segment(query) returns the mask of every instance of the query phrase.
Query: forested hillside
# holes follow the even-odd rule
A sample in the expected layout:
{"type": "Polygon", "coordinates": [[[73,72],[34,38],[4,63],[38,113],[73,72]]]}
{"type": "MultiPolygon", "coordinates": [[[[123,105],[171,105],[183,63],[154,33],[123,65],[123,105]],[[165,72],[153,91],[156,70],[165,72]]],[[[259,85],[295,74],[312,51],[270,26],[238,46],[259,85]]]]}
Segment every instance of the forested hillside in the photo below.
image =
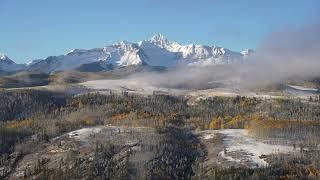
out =
{"type": "MultiPolygon", "coordinates": [[[[315,148],[319,145],[320,115],[320,98],[311,98],[307,100],[291,99],[262,99],[242,97],[214,97],[200,100],[195,103],[190,103],[188,98],[184,97],[164,95],[151,95],[145,96],[129,94],[125,92],[121,94],[103,94],[95,93],[73,96],[41,90],[14,90],[0,92],[0,114],[1,120],[0,129],[1,176],[5,178],[15,171],[16,165],[27,155],[51,142],[50,140],[70,131],[86,127],[102,125],[110,125],[132,127],[147,127],[159,129],[154,133],[159,134],[159,144],[154,151],[157,155],[146,162],[144,175],[146,179],[163,178],[174,179],[178,177],[184,177],[188,180],[192,177],[200,177],[204,175],[198,163],[207,155],[196,135],[191,132],[198,130],[236,128],[247,129],[251,136],[262,138],[284,138],[296,140],[309,150],[301,157],[284,156],[285,160],[275,156],[271,167],[264,169],[238,169],[234,170],[222,169],[216,169],[208,171],[210,176],[223,178],[228,177],[263,177],[270,173],[275,174],[274,178],[291,174],[291,170],[279,172],[279,168],[285,169],[296,168],[293,176],[304,177],[309,175],[298,173],[308,167],[289,164],[297,158],[308,164],[319,160],[317,155],[320,151],[315,148]],[[288,161],[289,165],[280,164],[284,161],[288,161]]],[[[109,145],[97,147],[93,156],[112,158],[112,153],[117,154],[123,151],[121,147],[114,146],[109,145]],[[106,147],[111,154],[102,154],[106,147]]],[[[46,170],[41,168],[34,171],[28,171],[26,177],[43,177],[50,176],[46,170]]],[[[99,177],[103,179],[105,171],[101,172],[98,168],[94,174],[86,170],[87,175],[80,178],[99,177]]],[[[71,178],[76,174],[66,174],[75,170],[70,169],[59,175],[71,178]]],[[[130,173],[121,171],[122,175],[116,176],[124,180],[130,173]]],[[[96,166],[110,166],[112,166],[105,163],[96,166]]],[[[313,164],[312,168],[319,168],[318,164],[313,164]]],[[[77,158],[71,161],[81,161],[81,157],[77,158]]],[[[83,160],[84,164],[90,165],[89,161],[83,160]]],[[[120,173],[119,169],[115,172],[120,173]]]]}

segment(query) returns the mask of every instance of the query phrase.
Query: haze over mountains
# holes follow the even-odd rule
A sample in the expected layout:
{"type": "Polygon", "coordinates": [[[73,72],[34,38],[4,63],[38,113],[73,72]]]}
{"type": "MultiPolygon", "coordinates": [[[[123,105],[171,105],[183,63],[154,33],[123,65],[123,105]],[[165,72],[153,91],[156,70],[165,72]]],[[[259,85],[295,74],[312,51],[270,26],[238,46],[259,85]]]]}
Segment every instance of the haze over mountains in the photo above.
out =
{"type": "Polygon", "coordinates": [[[100,71],[109,70],[114,68],[135,65],[145,65],[154,66],[173,67],[181,65],[198,66],[202,66],[224,64],[242,63],[253,51],[249,49],[239,52],[232,51],[223,47],[191,44],[187,45],[182,45],[176,42],[172,42],[159,33],[149,40],[145,40],[135,43],[124,41],[111,45],[106,46],[102,48],[86,49],[75,49],[63,55],[55,56],[51,56],[45,59],[39,59],[33,61],[27,65],[20,64],[16,64],[5,55],[1,56],[0,70],[7,72],[21,70],[36,71],[40,71],[48,73],[76,69],[86,71],[100,71]]]}

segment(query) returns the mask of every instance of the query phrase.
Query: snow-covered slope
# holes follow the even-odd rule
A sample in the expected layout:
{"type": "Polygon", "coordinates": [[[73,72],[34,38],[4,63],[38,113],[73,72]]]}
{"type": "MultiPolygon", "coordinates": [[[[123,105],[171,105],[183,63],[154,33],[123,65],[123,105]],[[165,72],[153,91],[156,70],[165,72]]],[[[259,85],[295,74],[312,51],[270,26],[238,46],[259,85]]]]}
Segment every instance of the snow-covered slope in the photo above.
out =
{"type": "Polygon", "coordinates": [[[43,60],[30,63],[29,70],[39,70],[47,72],[62,71],[67,70],[74,69],[84,64],[88,64],[93,63],[100,61],[104,61],[108,64],[117,66],[140,65],[144,64],[144,59],[146,58],[139,48],[136,44],[123,41],[117,44],[112,45],[101,48],[97,48],[88,50],[80,49],[75,49],[71,51],[64,55],[56,56],[51,56],[43,60]]]}
{"type": "Polygon", "coordinates": [[[51,56],[42,60],[36,60],[30,63],[27,68],[29,70],[38,70],[46,72],[54,72],[75,69],[85,64],[90,67],[95,67],[90,65],[92,63],[97,64],[97,62],[105,62],[102,64],[108,64],[114,67],[120,67],[134,65],[145,65],[171,67],[181,64],[188,65],[197,65],[201,66],[221,64],[242,63],[246,56],[247,56],[252,52],[249,50],[241,52],[234,52],[225,48],[216,46],[196,45],[192,44],[188,45],[180,45],[179,43],[170,41],[162,35],[159,34],[154,36],[150,40],[146,40],[136,43],[124,41],[101,48],[96,48],[87,50],[85,49],[75,49],[63,55],[55,56],[51,56]]]}
{"type": "Polygon", "coordinates": [[[26,65],[21,64],[17,64],[9,58],[9,57],[2,53],[0,53],[0,71],[7,72],[20,70],[26,67],[24,66],[26,65]]]}
{"type": "Polygon", "coordinates": [[[162,66],[169,67],[177,65],[181,59],[182,58],[180,54],[175,52],[172,52],[165,48],[160,47],[162,46],[161,44],[158,46],[150,41],[142,41],[140,42],[139,43],[139,47],[147,58],[145,59],[145,63],[149,65],[156,66],[162,66]]]}

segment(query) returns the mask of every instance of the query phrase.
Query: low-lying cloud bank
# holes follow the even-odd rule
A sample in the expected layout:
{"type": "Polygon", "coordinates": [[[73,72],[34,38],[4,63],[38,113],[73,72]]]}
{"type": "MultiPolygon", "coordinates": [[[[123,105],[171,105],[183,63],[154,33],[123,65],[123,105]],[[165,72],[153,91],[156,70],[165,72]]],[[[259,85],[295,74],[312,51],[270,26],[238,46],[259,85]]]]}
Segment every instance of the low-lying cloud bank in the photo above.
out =
{"type": "Polygon", "coordinates": [[[292,77],[311,78],[320,76],[320,23],[306,25],[298,28],[286,28],[268,35],[253,55],[246,59],[246,63],[242,64],[223,65],[207,67],[180,67],[164,73],[143,73],[135,75],[131,78],[140,78],[154,86],[173,88],[180,88],[203,89],[216,86],[220,84],[231,85],[240,88],[250,88],[263,86],[282,82],[292,77]]]}
{"type": "Polygon", "coordinates": [[[320,76],[320,24],[309,24],[299,28],[287,28],[269,35],[257,50],[254,56],[250,58],[250,69],[253,76],[252,79],[254,83],[260,83],[262,80],[270,83],[275,83],[280,82],[294,76],[309,78],[320,76]]]}

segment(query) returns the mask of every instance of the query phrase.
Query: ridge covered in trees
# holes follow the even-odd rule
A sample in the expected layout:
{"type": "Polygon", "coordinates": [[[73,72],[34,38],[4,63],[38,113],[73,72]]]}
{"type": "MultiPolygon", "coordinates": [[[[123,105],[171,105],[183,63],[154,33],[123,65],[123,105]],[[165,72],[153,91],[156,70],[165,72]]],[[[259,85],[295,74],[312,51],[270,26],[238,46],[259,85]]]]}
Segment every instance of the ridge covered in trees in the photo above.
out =
{"type": "MultiPolygon", "coordinates": [[[[10,91],[0,91],[0,98],[1,102],[0,109],[0,150],[1,156],[0,167],[2,167],[1,176],[6,177],[14,170],[16,163],[20,161],[22,157],[31,152],[41,144],[48,143],[50,139],[71,131],[84,127],[110,124],[120,126],[141,127],[150,127],[159,129],[158,133],[163,138],[156,157],[149,161],[145,177],[152,179],[152,177],[174,179],[181,177],[189,178],[202,176],[195,166],[206,153],[200,148],[201,144],[191,132],[196,129],[201,130],[212,129],[235,128],[247,129],[251,135],[260,138],[282,138],[297,140],[312,151],[304,152],[303,156],[299,157],[301,161],[311,165],[315,169],[319,168],[318,164],[311,163],[318,159],[316,154],[320,153],[317,149],[320,126],[320,98],[311,98],[307,100],[291,99],[263,99],[243,97],[214,97],[200,100],[195,103],[190,103],[188,98],[184,97],[164,95],[151,95],[145,96],[129,94],[125,92],[121,94],[107,94],[92,93],[73,96],[41,90],[12,90],[10,91]]],[[[274,164],[270,167],[261,169],[237,169],[232,171],[228,169],[217,169],[210,171],[212,176],[217,178],[236,177],[248,177],[253,178],[257,176],[262,177],[272,173],[282,176],[290,175],[290,172],[283,172],[291,167],[297,168],[297,173],[303,170],[304,166],[296,167],[298,163],[291,163],[296,157],[285,157],[289,162],[285,167],[280,164],[285,160],[274,156],[274,164]]],[[[310,174],[294,174],[300,177],[306,177],[310,174]]],[[[98,152],[97,156],[106,156],[98,152]]],[[[110,150],[108,144],[106,152],[110,150]]],[[[316,175],[318,170],[313,170],[316,175]]]]}

